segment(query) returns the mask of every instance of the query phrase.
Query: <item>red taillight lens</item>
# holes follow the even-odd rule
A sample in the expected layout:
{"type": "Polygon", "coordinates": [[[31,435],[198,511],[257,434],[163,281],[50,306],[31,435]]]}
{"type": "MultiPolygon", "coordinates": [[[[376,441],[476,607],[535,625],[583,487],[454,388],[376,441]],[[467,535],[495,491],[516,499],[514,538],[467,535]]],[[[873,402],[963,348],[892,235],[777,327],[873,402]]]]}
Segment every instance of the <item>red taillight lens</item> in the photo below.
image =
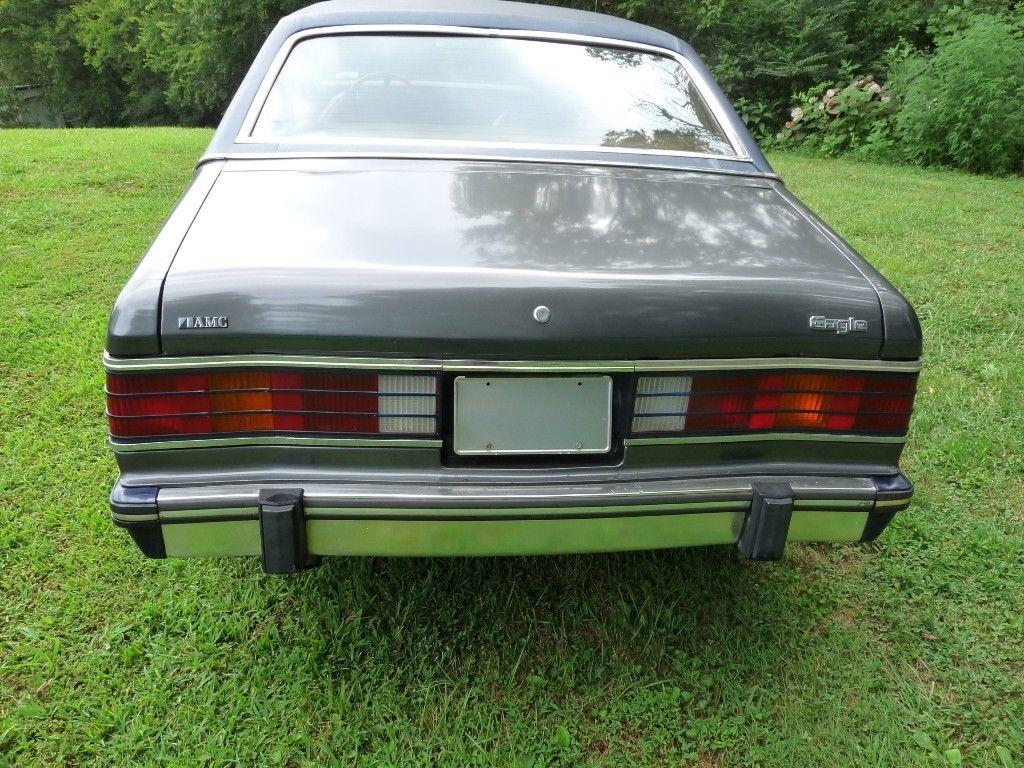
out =
{"type": "Polygon", "coordinates": [[[754,374],[704,374],[691,376],[661,375],[641,376],[638,384],[631,430],[633,434],[678,433],[725,433],[773,430],[794,431],[905,433],[908,427],[916,385],[916,374],[770,372],[754,374]]]}
{"type": "Polygon", "coordinates": [[[437,434],[438,378],[432,374],[370,374],[321,371],[255,370],[146,374],[107,374],[107,407],[111,435],[120,438],[274,432],[300,432],[432,436],[437,434]]]}

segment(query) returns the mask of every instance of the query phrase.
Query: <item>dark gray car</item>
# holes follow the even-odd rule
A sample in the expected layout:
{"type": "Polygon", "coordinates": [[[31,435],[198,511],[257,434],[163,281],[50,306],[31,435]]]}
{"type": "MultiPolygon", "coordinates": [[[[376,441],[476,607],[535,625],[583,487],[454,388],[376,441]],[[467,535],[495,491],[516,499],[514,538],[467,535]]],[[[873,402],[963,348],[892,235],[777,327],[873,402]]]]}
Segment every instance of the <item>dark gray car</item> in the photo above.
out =
{"type": "Polygon", "coordinates": [[[786,541],[872,540],[910,499],[913,487],[898,469],[920,368],[921,333],[914,311],[893,287],[786,190],[692,49],[667,33],[611,17],[545,6],[451,0],[380,4],[362,0],[317,4],[283,19],[267,40],[227,111],[187,191],[118,299],[111,319],[105,359],[111,440],[122,472],[111,496],[114,518],[149,556],[259,555],[270,572],[298,571],[325,555],[450,555],[559,553],[734,543],[750,558],[778,558],[786,541]]]}

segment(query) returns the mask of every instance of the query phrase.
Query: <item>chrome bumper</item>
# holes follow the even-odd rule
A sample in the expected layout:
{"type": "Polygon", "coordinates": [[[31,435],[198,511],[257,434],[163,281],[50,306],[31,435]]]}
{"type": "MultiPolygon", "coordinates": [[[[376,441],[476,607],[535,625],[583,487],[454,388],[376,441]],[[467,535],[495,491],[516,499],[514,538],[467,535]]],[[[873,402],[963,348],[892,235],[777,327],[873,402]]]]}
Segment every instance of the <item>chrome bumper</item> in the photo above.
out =
{"type": "MultiPolygon", "coordinates": [[[[788,507],[782,541],[870,541],[879,535],[897,511],[909,505],[913,487],[902,474],[879,477],[728,477],[603,483],[489,484],[416,485],[397,483],[299,484],[304,545],[310,555],[456,556],[469,555],[524,555],[631,550],[736,543],[748,525],[761,486],[785,487],[788,507]]],[[[128,529],[144,552],[152,557],[258,555],[267,547],[261,519],[260,493],[286,489],[274,483],[192,487],[127,487],[117,484],[111,495],[114,523],[128,529]]]]}

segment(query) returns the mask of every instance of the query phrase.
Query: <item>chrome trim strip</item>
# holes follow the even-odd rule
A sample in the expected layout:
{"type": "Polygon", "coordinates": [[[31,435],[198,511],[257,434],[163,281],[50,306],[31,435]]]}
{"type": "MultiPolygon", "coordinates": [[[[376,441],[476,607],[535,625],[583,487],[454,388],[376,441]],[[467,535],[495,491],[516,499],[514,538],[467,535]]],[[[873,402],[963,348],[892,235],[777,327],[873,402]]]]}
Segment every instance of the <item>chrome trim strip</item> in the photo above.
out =
{"type": "MultiPolygon", "coordinates": [[[[242,436],[218,438],[187,438],[141,442],[125,442],[109,438],[108,442],[115,452],[127,453],[144,451],[247,446],[287,447],[292,446],[321,447],[406,448],[438,449],[442,446],[442,440],[431,438],[338,438],[286,435],[269,435],[265,436],[242,436]]],[[[768,441],[847,442],[885,444],[903,444],[908,439],[904,436],[839,435],[828,433],[765,433],[757,434],[680,436],[639,438],[625,438],[625,447],[659,445],[728,443],[768,441]]]]}
{"type": "Polygon", "coordinates": [[[724,442],[750,442],[786,440],[790,441],[879,443],[890,444],[906,443],[906,436],[879,436],[855,434],[767,432],[765,432],[756,434],[718,435],[705,435],[625,438],[624,442],[625,446],[688,444],[704,444],[724,442]]]}
{"type": "MultiPolygon", "coordinates": [[[[552,514],[599,512],[611,515],[629,511],[649,511],[654,512],[687,509],[699,509],[737,511],[742,510],[749,506],[749,500],[723,500],[637,504],[611,504],[568,506],[547,506],[533,505],[506,507],[481,506],[443,507],[412,506],[396,508],[396,512],[411,512],[427,514],[477,515],[484,511],[493,513],[496,517],[503,514],[516,515],[523,513],[541,513],[548,512],[552,514]]],[[[319,506],[306,510],[307,517],[312,519],[339,514],[362,513],[369,515],[392,511],[385,507],[371,507],[339,506],[335,507],[319,506]]]]}
{"type": "Polygon", "coordinates": [[[906,361],[824,358],[775,358],[702,359],[698,360],[641,360],[634,363],[636,372],[700,371],[715,370],[813,369],[856,371],[873,371],[917,373],[921,370],[922,364],[920,360],[906,361]]]}
{"type": "Polygon", "coordinates": [[[440,364],[444,372],[491,372],[534,373],[538,372],[567,373],[597,372],[602,373],[632,373],[636,369],[633,362],[620,360],[598,361],[566,361],[562,360],[546,361],[493,361],[471,360],[445,360],[440,364]]]}
{"type": "Polygon", "coordinates": [[[750,171],[719,168],[712,168],[695,165],[678,165],[623,161],[598,158],[577,159],[561,158],[554,160],[550,158],[478,153],[444,153],[432,152],[426,153],[363,151],[329,151],[311,150],[305,151],[262,152],[223,152],[203,155],[197,163],[197,168],[209,162],[242,160],[246,161],[334,159],[342,160],[349,159],[420,160],[489,162],[579,166],[588,167],[593,166],[634,169],[645,169],[689,173],[693,172],[749,178],[781,180],[780,174],[760,171],[752,167],[750,171]]]}
{"type": "MultiPolygon", "coordinates": [[[[456,151],[463,149],[470,153],[476,149],[487,151],[495,147],[516,150],[543,152],[562,152],[585,154],[600,154],[634,156],[674,157],[744,163],[752,161],[748,155],[727,155],[676,150],[659,150],[612,146],[565,145],[522,142],[502,142],[498,143],[470,140],[461,141],[434,139],[402,139],[354,138],[346,137],[343,141],[331,142],[337,144],[373,147],[384,147],[387,153],[393,147],[415,157],[423,157],[411,151],[414,147],[426,150],[438,149],[456,151]]],[[[235,144],[267,144],[272,142],[249,138],[236,138],[235,144]]],[[[330,146],[331,143],[315,143],[310,146],[330,146]]],[[[303,141],[294,143],[302,146],[303,141]]]]}
{"type": "Polygon", "coordinates": [[[218,507],[209,509],[177,510],[160,511],[159,516],[161,522],[192,520],[201,521],[205,517],[214,516],[218,517],[229,515],[254,519],[258,519],[259,511],[257,507],[218,507]]]}
{"type": "Polygon", "coordinates": [[[151,521],[155,521],[159,519],[157,513],[147,514],[133,514],[125,515],[114,512],[110,515],[114,521],[127,523],[151,521]]]}
{"type": "Polygon", "coordinates": [[[871,509],[873,503],[873,499],[795,499],[793,503],[795,509],[800,509],[811,508],[815,510],[828,507],[828,511],[837,511],[850,510],[858,512],[866,511],[871,509]]]}
{"type": "MultiPolygon", "coordinates": [[[[652,157],[663,156],[693,157],[745,161],[751,161],[750,156],[745,153],[742,140],[730,124],[719,101],[709,97],[710,84],[685,56],[669,49],[645,44],[586,35],[523,30],[490,29],[449,25],[378,24],[330,26],[301,30],[288,37],[276,55],[256,92],[234,140],[236,144],[265,144],[269,142],[251,138],[252,131],[280,71],[295,45],[307,38],[351,34],[420,34],[508,38],[582,44],[647,52],[673,59],[685,70],[734,150],[735,155],[722,155],[662,150],[650,150],[631,148],[598,148],[535,144],[497,143],[491,146],[531,149],[545,148],[555,151],[599,152],[652,157]]],[[[409,146],[446,146],[427,140],[410,140],[409,146]]],[[[348,140],[380,144],[375,139],[348,140]]]]}
{"type": "Polygon", "coordinates": [[[154,370],[251,367],[312,367],[363,370],[402,370],[441,371],[441,360],[392,358],[258,354],[250,355],[227,355],[139,358],[113,358],[104,350],[103,360],[104,368],[111,372],[154,370]]]}
{"type": "MultiPolygon", "coordinates": [[[[483,491],[479,486],[462,489],[455,486],[415,486],[399,492],[393,485],[383,488],[366,485],[317,487],[313,485],[305,485],[304,501],[308,512],[323,508],[370,507],[381,509],[518,509],[539,507],[578,508],[614,508],[650,499],[647,504],[656,506],[667,502],[657,500],[675,496],[697,497],[693,502],[673,502],[673,506],[689,503],[727,502],[742,504],[749,503],[750,487],[741,485],[733,487],[683,488],[676,484],[658,491],[642,490],[622,484],[599,486],[583,490],[574,485],[567,491],[553,485],[533,490],[502,484],[483,491]]],[[[157,502],[163,516],[165,507],[176,509],[239,507],[257,503],[260,488],[236,487],[162,488],[157,502]]]]}
{"type": "Polygon", "coordinates": [[[441,448],[442,440],[431,438],[338,438],[286,435],[268,435],[266,436],[242,436],[218,438],[188,438],[142,442],[123,442],[112,438],[108,441],[116,452],[126,453],[139,451],[248,446],[281,446],[335,447],[392,448],[441,448]]]}
{"type": "MultiPolygon", "coordinates": [[[[670,502],[674,505],[715,502],[749,502],[754,482],[764,479],[784,480],[790,484],[797,499],[817,506],[841,496],[852,502],[872,502],[875,498],[875,489],[871,479],[854,477],[746,476],[656,481],[575,483],[567,485],[557,483],[518,485],[511,481],[487,485],[452,483],[399,483],[369,482],[340,484],[330,483],[299,483],[304,489],[304,500],[307,510],[346,507],[371,507],[383,509],[488,508],[515,509],[526,507],[613,507],[631,504],[662,504],[670,502]]],[[[160,489],[157,501],[161,516],[170,510],[255,508],[261,488],[294,487],[295,482],[214,486],[166,487],[160,489]]]]}
{"type": "Polygon", "coordinates": [[[792,369],[813,369],[902,373],[915,373],[921,371],[922,361],[900,361],[826,358],[748,358],[649,360],[496,360],[362,357],[263,354],[132,358],[113,358],[105,350],[103,358],[104,369],[112,372],[201,368],[242,367],[312,367],[366,370],[391,370],[509,372],[600,372],[647,373],[687,371],[792,369]]]}
{"type": "Polygon", "coordinates": [[[875,508],[885,508],[907,506],[911,503],[911,496],[907,496],[902,498],[879,500],[875,502],[875,508]]]}
{"type": "MultiPolygon", "coordinates": [[[[749,501],[719,501],[669,503],[661,504],[627,504],[607,506],[575,506],[555,507],[531,506],[498,508],[493,507],[404,507],[393,509],[382,507],[318,507],[305,510],[306,520],[322,520],[358,518],[420,519],[461,518],[517,519],[524,516],[540,518],[589,517],[614,517],[628,514],[657,515],[698,511],[705,512],[743,512],[749,505],[749,501]]],[[[219,519],[226,515],[247,520],[258,520],[257,509],[215,508],[199,509],[177,510],[161,513],[160,520],[164,523],[202,523],[205,517],[219,519]]]]}

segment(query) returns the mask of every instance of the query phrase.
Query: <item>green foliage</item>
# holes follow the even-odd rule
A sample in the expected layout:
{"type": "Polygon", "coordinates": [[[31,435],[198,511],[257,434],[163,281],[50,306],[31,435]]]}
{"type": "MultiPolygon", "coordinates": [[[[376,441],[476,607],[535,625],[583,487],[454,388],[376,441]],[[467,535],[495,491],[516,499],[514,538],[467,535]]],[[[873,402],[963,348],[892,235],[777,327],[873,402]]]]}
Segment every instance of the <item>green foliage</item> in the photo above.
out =
{"type": "Polygon", "coordinates": [[[779,147],[796,147],[827,155],[834,155],[854,151],[875,155],[891,148],[894,113],[892,98],[888,90],[869,75],[858,79],[842,88],[820,85],[797,96],[797,105],[791,110],[791,118],[775,138],[779,147]]]}
{"type": "MultiPolygon", "coordinates": [[[[753,131],[769,135],[780,127],[792,95],[827,81],[836,81],[854,71],[876,71],[886,51],[900,35],[910,37],[916,45],[928,41],[923,31],[928,14],[920,0],[757,0],[703,0],[681,3],[670,0],[624,0],[597,7],[602,11],[616,13],[672,32],[695,46],[708,63],[722,87],[734,101],[744,100],[744,105],[758,105],[756,111],[747,110],[746,117],[754,117],[753,131]],[[767,122],[768,130],[761,130],[761,122],[767,122]]],[[[594,9],[590,3],[571,3],[581,8],[594,9]]]]}
{"type": "Polygon", "coordinates": [[[753,101],[742,95],[734,101],[734,106],[747,128],[758,141],[769,141],[776,126],[776,110],[771,103],[761,100],[753,101]]]}
{"type": "Polygon", "coordinates": [[[934,51],[917,49],[903,37],[881,57],[881,69],[892,73],[886,88],[866,77],[842,88],[822,85],[796,95],[791,117],[774,141],[777,146],[830,155],[853,152],[879,157],[899,158],[920,165],[940,165],[996,174],[1024,171],[1024,5],[1001,8],[999,13],[978,14],[974,10],[987,4],[980,2],[937,8],[929,19],[928,28],[937,38],[934,51]]]}
{"type": "Polygon", "coordinates": [[[33,84],[45,86],[47,99],[68,124],[77,125],[117,124],[120,120],[123,85],[119,76],[108,67],[97,68],[86,63],[83,47],[77,42],[68,12],[68,3],[60,0],[0,0],[0,48],[3,58],[0,62],[5,78],[16,84],[33,84]]]}
{"type": "MultiPolygon", "coordinates": [[[[156,0],[160,10],[142,18],[138,47],[144,53],[148,66],[166,82],[165,95],[168,106],[189,118],[188,123],[214,124],[226,106],[267,35],[281,17],[310,3],[303,0],[250,0],[246,2],[226,2],[222,0],[156,0]]],[[[102,4],[106,0],[89,0],[102,4]]]]}
{"type": "MultiPolygon", "coordinates": [[[[667,30],[692,43],[701,54],[757,139],[827,155],[850,151],[1001,172],[1020,170],[1022,52],[1019,30],[1024,28],[1024,0],[692,0],[560,0],[560,4],[618,15],[667,30]],[[856,76],[871,71],[884,83],[897,72],[891,103],[851,85],[856,76]],[[815,111],[831,85],[838,112],[815,111]],[[803,117],[782,126],[794,100],[803,117]],[[906,113],[896,118],[892,109],[902,104],[906,113]]],[[[68,125],[216,124],[268,32],[283,15],[308,4],[308,0],[0,0],[0,125],[16,122],[14,101],[4,83],[42,84],[51,110],[68,125]]]]}
{"type": "Polygon", "coordinates": [[[15,84],[9,74],[5,72],[0,62],[0,126],[17,126],[20,121],[20,101],[15,90],[15,84]]]}
{"type": "MultiPolygon", "coordinates": [[[[0,0],[0,47],[14,80],[44,84],[53,107],[71,125],[162,123],[215,124],[268,31],[281,16],[309,2],[299,0],[0,0]]],[[[751,106],[744,110],[758,132],[768,136],[781,125],[791,95],[825,81],[836,81],[851,69],[874,72],[884,52],[900,34],[919,46],[927,43],[925,0],[697,0],[685,3],[666,0],[565,0],[561,4],[623,16],[664,29],[690,41],[707,61],[730,97],[751,106]]]]}
{"type": "Polygon", "coordinates": [[[0,0],[0,44],[10,76],[20,81],[44,84],[50,105],[71,125],[159,124],[164,123],[215,124],[269,31],[281,17],[308,3],[303,0],[145,0],[0,0]]]}
{"type": "Polygon", "coordinates": [[[955,30],[939,40],[934,56],[918,55],[909,57],[896,70],[890,84],[902,98],[896,126],[901,152],[913,163],[943,165],[996,174],[1014,173],[1024,170],[1024,35],[1020,27],[1004,16],[981,15],[973,17],[963,31],[955,30]]]}
{"type": "Polygon", "coordinates": [[[930,38],[936,41],[963,33],[974,24],[978,16],[987,15],[999,16],[1020,27],[1024,24],[1024,2],[1018,0],[939,0],[932,9],[927,18],[926,32],[930,38]]]}

